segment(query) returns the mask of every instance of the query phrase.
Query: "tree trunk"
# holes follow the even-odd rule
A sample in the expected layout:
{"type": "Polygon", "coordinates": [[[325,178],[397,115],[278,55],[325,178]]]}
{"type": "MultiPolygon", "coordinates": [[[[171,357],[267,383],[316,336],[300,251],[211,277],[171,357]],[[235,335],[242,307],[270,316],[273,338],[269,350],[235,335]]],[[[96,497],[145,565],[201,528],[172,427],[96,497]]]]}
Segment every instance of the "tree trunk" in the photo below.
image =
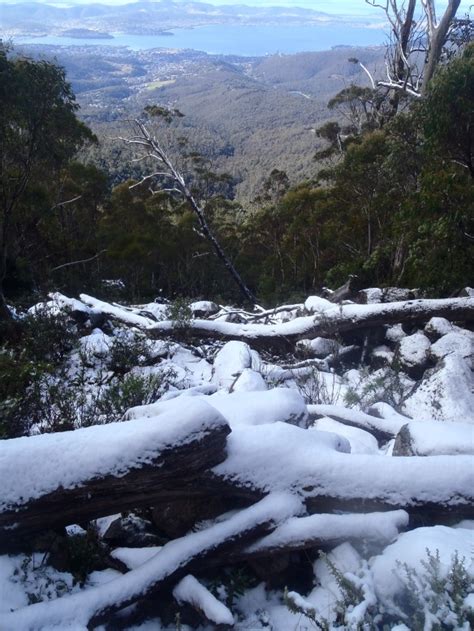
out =
{"type": "MultiPolygon", "coordinates": [[[[443,17],[438,25],[434,24],[431,25],[431,31],[429,34],[429,48],[423,76],[422,94],[425,95],[428,89],[429,83],[433,77],[441,57],[443,47],[446,41],[449,29],[460,5],[461,0],[449,0],[448,6],[445,11],[443,17]]],[[[428,0],[430,4],[433,0],[428,0]]]]}

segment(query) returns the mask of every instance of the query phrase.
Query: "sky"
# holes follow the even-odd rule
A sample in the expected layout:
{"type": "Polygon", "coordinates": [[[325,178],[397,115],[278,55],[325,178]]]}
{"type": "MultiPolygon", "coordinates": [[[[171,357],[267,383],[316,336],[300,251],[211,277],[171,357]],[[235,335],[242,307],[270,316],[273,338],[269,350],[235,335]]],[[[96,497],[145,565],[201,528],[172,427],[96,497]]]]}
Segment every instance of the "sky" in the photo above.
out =
{"type": "MultiPolygon", "coordinates": [[[[363,0],[194,0],[216,5],[228,5],[243,4],[262,7],[269,6],[282,6],[299,7],[318,10],[334,14],[355,15],[369,15],[381,10],[370,6],[363,0]]],[[[0,7],[2,3],[14,3],[26,1],[60,5],[100,3],[105,4],[123,4],[135,1],[136,0],[0,0],[0,7]]],[[[462,0],[458,15],[461,15],[469,10],[470,5],[472,5],[473,0],[462,0]]],[[[447,0],[440,0],[435,4],[440,12],[447,3],[447,0]]],[[[185,2],[186,0],[176,0],[185,2]]]]}

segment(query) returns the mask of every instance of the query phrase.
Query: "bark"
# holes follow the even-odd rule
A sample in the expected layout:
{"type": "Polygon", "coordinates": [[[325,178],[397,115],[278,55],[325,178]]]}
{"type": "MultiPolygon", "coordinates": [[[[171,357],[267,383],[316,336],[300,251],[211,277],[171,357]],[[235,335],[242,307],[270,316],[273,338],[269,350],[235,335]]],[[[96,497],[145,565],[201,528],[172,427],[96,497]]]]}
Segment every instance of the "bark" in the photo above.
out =
{"type": "MultiPolygon", "coordinates": [[[[431,19],[429,20],[431,32],[429,34],[429,47],[424,72],[422,90],[422,94],[426,94],[429,83],[433,77],[441,57],[443,47],[446,41],[449,29],[460,5],[461,0],[450,0],[442,18],[438,25],[432,23],[431,19]]],[[[427,0],[425,4],[433,4],[432,0],[427,0]]]]}
{"type": "MultiPolygon", "coordinates": [[[[24,547],[25,541],[33,535],[49,529],[57,529],[73,523],[79,523],[134,508],[148,507],[167,500],[200,496],[210,492],[198,482],[203,472],[223,461],[226,454],[226,437],[231,429],[223,425],[204,432],[185,444],[159,452],[152,463],[133,469],[124,475],[110,475],[89,480],[72,489],[61,487],[61,472],[58,470],[58,488],[54,491],[21,505],[12,507],[0,513],[0,552],[9,552],[15,547],[24,547]]],[[[75,437],[72,431],[71,440],[75,437]]]]}

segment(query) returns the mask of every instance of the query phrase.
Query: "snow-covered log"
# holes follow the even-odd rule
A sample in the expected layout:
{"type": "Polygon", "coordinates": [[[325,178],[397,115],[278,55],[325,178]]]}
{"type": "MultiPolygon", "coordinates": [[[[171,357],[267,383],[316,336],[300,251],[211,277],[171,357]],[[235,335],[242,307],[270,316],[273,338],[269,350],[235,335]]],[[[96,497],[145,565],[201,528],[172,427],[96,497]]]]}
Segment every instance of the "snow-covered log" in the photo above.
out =
{"type": "Polygon", "coordinates": [[[233,615],[229,609],[222,603],[203,585],[193,575],[188,575],[177,584],[173,591],[173,595],[179,603],[185,603],[189,604],[196,609],[208,620],[218,625],[233,625],[235,621],[233,615]]]}
{"type": "Polygon", "coordinates": [[[321,514],[302,517],[294,517],[279,526],[271,533],[243,550],[241,554],[242,558],[266,556],[279,553],[325,546],[333,546],[344,541],[355,540],[367,542],[389,543],[394,540],[401,530],[407,526],[409,521],[409,514],[402,510],[379,513],[357,514],[353,513],[343,514],[321,514]]]}
{"type": "Polygon", "coordinates": [[[223,488],[227,485],[234,490],[240,488],[248,493],[254,490],[264,493],[278,490],[295,492],[304,496],[310,514],[337,511],[365,512],[392,509],[404,509],[411,513],[434,513],[439,515],[455,512],[467,517],[474,514],[474,469],[472,465],[472,456],[460,455],[391,458],[384,455],[369,455],[345,453],[335,441],[336,435],[312,429],[306,430],[282,422],[269,425],[235,427],[228,438],[228,458],[212,470],[212,474],[220,480],[223,488]]]}
{"type": "Polygon", "coordinates": [[[192,399],[177,412],[163,413],[158,419],[142,419],[80,429],[74,431],[1,441],[0,448],[0,549],[9,550],[12,543],[28,534],[49,528],[59,527],[142,506],[150,506],[171,497],[188,496],[193,493],[190,485],[202,472],[223,461],[226,451],[226,437],[230,430],[228,424],[216,410],[201,400],[192,399]]]}
{"type": "Polygon", "coordinates": [[[252,506],[239,512],[231,517],[206,529],[169,542],[151,559],[138,568],[106,584],[47,602],[37,603],[3,615],[0,624],[1,628],[28,631],[41,631],[54,628],[60,629],[85,627],[92,628],[110,620],[112,614],[151,594],[166,582],[178,581],[189,573],[191,567],[197,563],[202,563],[217,554],[223,555],[225,550],[232,552],[234,546],[249,545],[252,541],[270,531],[278,524],[301,512],[301,503],[296,497],[286,493],[274,493],[252,506]]]}
{"type": "MultiPolygon", "coordinates": [[[[296,318],[288,322],[273,325],[257,324],[241,324],[217,321],[194,320],[189,323],[188,333],[200,337],[209,337],[243,341],[258,347],[274,346],[284,348],[291,348],[298,340],[339,334],[354,330],[400,323],[413,323],[427,321],[433,317],[443,317],[451,321],[474,321],[474,298],[438,299],[423,299],[390,303],[363,305],[354,304],[334,306],[320,314],[296,318]]],[[[149,335],[156,338],[168,336],[174,333],[175,325],[172,321],[164,321],[151,325],[148,329],[149,335]]]]}
{"type": "Polygon", "coordinates": [[[386,442],[396,437],[403,425],[405,425],[408,419],[401,420],[395,419],[381,419],[353,409],[349,409],[342,406],[322,404],[307,405],[310,419],[316,419],[324,417],[329,417],[343,424],[370,432],[379,442],[386,442]]]}

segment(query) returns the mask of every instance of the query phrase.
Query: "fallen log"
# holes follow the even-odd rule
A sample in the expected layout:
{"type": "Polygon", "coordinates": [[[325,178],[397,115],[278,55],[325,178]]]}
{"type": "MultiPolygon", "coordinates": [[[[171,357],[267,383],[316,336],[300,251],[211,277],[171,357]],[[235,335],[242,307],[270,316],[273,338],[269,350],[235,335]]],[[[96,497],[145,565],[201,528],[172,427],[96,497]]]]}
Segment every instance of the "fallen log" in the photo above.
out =
{"type": "Polygon", "coordinates": [[[332,547],[344,541],[357,541],[387,543],[393,541],[402,529],[408,526],[409,516],[407,512],[402,510],[362,514],[353,513],[343,514],[321,514],[302,517],[293,517],[277,527],[273,532],[238,552],[236,556],[239,560],[262,557],[318,547],[332,547]]]}
{"type": "Polygon", "coordinates": [[[334,435],[312,429],[308,430],[282,423],[248,427],[235,427],[228,438],[228,457],[224,462],[216,466],[209,475],[217,479],[224,492],[230,496],[239,488],[246,492],[292,491],[304,497],[309,513],[322,513],[338,511],[353,512],[367,512],[403,509],[412,514],[434,513],[447,515],[456,512],[466,517],[474,515],[474,472],[471,455],[456,455],[394,458],[383,455],[350,454],[335,450],[329,439],[334,435]]]}
{"type": "Polygon", "coordinates": [[[226,453],[226,438],[231,430],[223,418],[214,408],[202,401],[192,400],[178,410],[160,415],[157,419],[140,419],[60,433],[0,441],[0,477],[2,484],[0,491],[0,550],[9,551],[24,540],[27,535],[108,515],[133,508],[153,505],[168,498],[189,497],[194,492],[200,493],[199,486],[193,484],[204,471],[224,460],[226,453]]]}
{"type": "Polygon", "coordinates": [[[356,410],[346,408],[342,406],[321,404],[307,405],[310,420],[315,420],[324,417],[328,417],[343,424],[370,432],[376,438],[379,443],[384,443],[396,437],[401,429],[406,423],[408,419],[401,420],[395,419],[381,419],[356,410]]]}
{"type": "MultiPolygon", "coordinates": [[[[192,320],[187,326],[187,334],[196,337],[243,341],[260,348],[275,347],[285,350],[291,349],[297,341],[308,338],[332,336],[350,331],[401,323],[416,323],[426,321],[433,317],[443,317],[451,321],[474,321],[474,297],[435,300],[423,299],[400,302],[364,305],[354,304],[334,306],[320,314],[296,318],[289,322],[271,325],[263,324],[239,324],[227,322],[200,320],[192,320]]],[[[154,338],[162,338],[178,333],[174,321],[164,321],[147,327],[147,333],[154,338]]]]}
{"type": "Polygon", "coordinates": [[[266,497],[258,503],[209,528],[169,542],[151,559],[135,570],[131,571],[107,584],[50,601],[37,603],[0,616],[0,628],[27,631],[41,631],[47,628],[67,628],[69,625],[95,627],[105,622],[116,612],[142,599],[166,584],[179,580],[189,573],[191,568],[202,563],[212,555],[221,554],[236,545],[248,545],[253,540],[272,530],[278,524],[301,511],[301,501],[291,494],[277,493],[266,497]]]}

